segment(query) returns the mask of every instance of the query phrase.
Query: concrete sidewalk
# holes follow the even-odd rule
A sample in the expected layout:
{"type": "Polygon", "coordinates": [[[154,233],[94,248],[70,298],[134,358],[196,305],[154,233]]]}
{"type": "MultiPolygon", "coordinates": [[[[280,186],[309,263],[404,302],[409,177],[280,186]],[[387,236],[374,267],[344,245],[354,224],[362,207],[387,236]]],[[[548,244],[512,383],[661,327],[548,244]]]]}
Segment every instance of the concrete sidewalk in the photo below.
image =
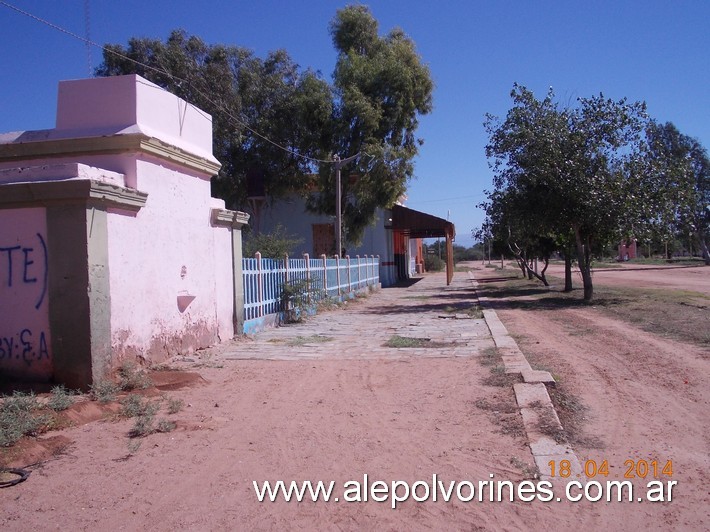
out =
{"type": "Polygon", "coordinates": [[[467,275],[460,273],[455,276],[451,285],[447,287],[444,273],[430,273],[409,286],[384,288],[365,297],[349,301],[339,309],[322,312],[302,322],[265,330],[249,338],[243,338],[213,348],[209,351],[219,358],[227,360],[256,359],[284,360],[307,359],[359,359],[417,357],[474,357],[483,349],[495,346],[484,319],[475,319],[467,312],[478,304],[475,292],[467,275]],[[408,347],[395,348],[384,346],[393,336],[418,339],[432,347],[408,347]]]}

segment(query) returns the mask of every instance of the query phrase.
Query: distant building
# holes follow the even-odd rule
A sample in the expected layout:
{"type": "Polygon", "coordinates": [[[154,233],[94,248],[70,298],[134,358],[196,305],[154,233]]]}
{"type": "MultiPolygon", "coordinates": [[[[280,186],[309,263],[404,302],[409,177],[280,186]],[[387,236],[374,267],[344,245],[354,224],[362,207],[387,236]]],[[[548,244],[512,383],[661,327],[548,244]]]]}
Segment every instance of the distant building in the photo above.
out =
{"type": "Polygon", "coordinates": [[[617,259],[620,261],[625,261],[638,258],[638,254],[637,243],[636,239],[632,239],[622,240],[618,247],[618,255],[617,259]]]}
{"type": "MultiPolygon", "coordinates": [[[[443,219],[396,204],[390,209],[377,209],[375,224],[366,228],[360,245],[345,248],[345,254],[351,257],[369,255],[380,256],[380,280],[383,286],[390,286],[424,271],[424,261],[421,239],[426,238],[447,238],[447,257],[452,257],[452,242],[455,236],[454,224],[443,219]]],[[[307,253],[312,257],[335,255],[335,224],[332,216],[307,212],[303,198],[295,197],[275,200],[270,203],[263,202],[251,216],[262,233],[269,233],[279,225],[286,227],[289,233],[297,235],[302,241],[295,251],[298,256],[307,253]]],[[[453,274],[453,259],[447,266],[449,283],[453,274]]]]}

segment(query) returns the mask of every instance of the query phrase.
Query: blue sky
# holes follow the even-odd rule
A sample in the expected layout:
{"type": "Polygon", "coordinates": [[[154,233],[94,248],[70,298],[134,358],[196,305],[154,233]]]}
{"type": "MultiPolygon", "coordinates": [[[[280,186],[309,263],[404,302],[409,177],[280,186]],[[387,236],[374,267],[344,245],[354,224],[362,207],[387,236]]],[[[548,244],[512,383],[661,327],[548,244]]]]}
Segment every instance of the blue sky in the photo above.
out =
{"type": "MultiPolygon", "coordinates": [[[[397,25],[412,37],[424,62],[429,65],[436,85],[433,113],[422,118],[419,134],[425,141],[416,163],[416,178],[409,186],[407,206],[453,220],[457,229],[457,244],[471,245],[470,230],[482,223],[483,213],[475,207],[492,181],[484,151],[487,137],[483,127],[485,112],[504,117],[511,104],[509,93],[515,81],[542,96],[552,86],[562,103],[602,92],[608,97],[647,101],[649,113],[659,121],[672,121],[683,133],[695,137],[710,149],[710,1],[641,1],[475,1],[375,0],[368,2],[383,34],[397,25]]],[[[182,28],[210,43],[225,43],[248,47],[263,57],[268,51],[284,47],[302,67],[313,67],[330,80],[336,58],[328,31],[329,20],[348,2],[329,1],[221,0],[202,2],[175,0],[90,0],[90,37],[95,43],[125,43],[133,36],[165,39],[173,28],[182,28]]],[[[85,43],[7,8],[0,2],[0,132],[54,127],[57,81],[90,76],[85,43]]],[[[84,37],[86,33],[84,0],[14,0],[9,3],[84,37]]],[[[91,50],[93,68],[101,62],[101,51],[91,50]]]]}

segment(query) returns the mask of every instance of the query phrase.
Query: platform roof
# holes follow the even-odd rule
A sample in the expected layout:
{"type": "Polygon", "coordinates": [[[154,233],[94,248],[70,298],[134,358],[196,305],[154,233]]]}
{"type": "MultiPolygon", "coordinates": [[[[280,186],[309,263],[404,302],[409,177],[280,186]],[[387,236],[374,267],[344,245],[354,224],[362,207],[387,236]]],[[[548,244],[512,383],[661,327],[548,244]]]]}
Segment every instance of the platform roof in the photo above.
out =
{"type": "Polygon", "coordinates": [[[453,223],[435,216],[399,205],[395,205],[392,209],[392,230],[398,231],[412,238],[432,238],[445,237],[446,241],[447,258],[446,263],[447,285],[451,283],[454,269],[453,256],[453,247],[452,243],[455,237],[455,227],[453,223]]]}
{"type": "Polygon", "coordinates": [[[399,205],[395,205],[392,209],[392,229],[400,231],[408,235],[412,238],[427,238],[448,237],[453,240],[455,236],[455,227],[453,223],[435,216],[399,205]]]}

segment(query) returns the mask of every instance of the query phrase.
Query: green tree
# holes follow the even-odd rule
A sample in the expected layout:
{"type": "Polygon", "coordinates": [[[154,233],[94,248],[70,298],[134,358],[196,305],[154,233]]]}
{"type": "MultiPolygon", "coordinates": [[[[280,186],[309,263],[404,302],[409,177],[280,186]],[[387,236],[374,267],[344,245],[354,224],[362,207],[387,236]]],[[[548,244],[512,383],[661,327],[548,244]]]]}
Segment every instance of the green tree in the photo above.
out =
{"type": "MultiPolygon", "coordinates": [[[[366,6],[354,5],[338,11],[331,23],[330,30],[338,58],[333,78],[335,91],[333,143],[333,151],[343,159],[359,153],[363,155],[353,169],[357,176],[354,180],[343,179],[342,208],[346,241],[358,243],[365,227],[372,223],[377,207],[390,208],[405,191],[408,180],[412,178],[414,170],[413,161],[421,141],[415,135],[418,124],[418,116],[431,112],[433,84],[429,70],[417,53],[414,42],[398,27],[384,37],[380,37],[378,23],[366,6]]],[[[335,191],[334,176],[330,168],[322,167],[320,173],[321,183],[319,193],[310,198],[309,207],[317,213],[335,214],[335,191]]]]}
{"type": "Polygon", "coordinates": [[[166,41],[130,38],[127,48],[117,44],[106,45],[103,64],[96,70],[99,76],[139,74],[212,114],[214,121],[214,154],[223,164],[220,174],[213,179],[213,192],[226,200],[229,208],[245,208],[248,176],[257,176],[264,186],[264,194],[273,199],[294,192],[306,198],[309,211],[331,215],[335,213],[335,189],[332,159],[335,154],[344,159],[358,153],[362,156],[349,167],[358,179],[343,179],[342,208],[345,240],[356,244],[361,238],[364,228],[373,221],[377,208],[390,208],[405,191],[414,171],[413,162],[420,140],[415,137],[419,115],[431,112],[433,84],[429,71],[417,53],[414,42],[398,28],[381,38],[377,22],[367,7],[359,5],[340,9],[329,26],[338,58],[332,85],[309,69],[300,69],[283,49],[272,53],[262,60],[243,47],[209,44],[178,29],[172,32],[166,41]],[[318,175],[315,191],[313,175],[318,175]]]}
{"type": "Polygon", "coordinates": [[[283,259],[285,255],[292,255],[297,246],[303,243],[303,239],[299,238],[297,235],[289,234],[285,228],[279,224],[274,229],[271,233],[250,233],[245,239],[243,245],[244,257],[253,257],[256,252],[260,252],[262,258],[283,259]]]}
{"type": "Polygon", "coordinates": [[[710,264],[710,254],[708,250],[707,238],[710,231],[710,159],[704,147],[695,139],[683,134],[670,122],[663,124],[652,122],[647,129],[648,148],[644,169],[649,178],[648,182],[649,192],[646,196],[652,199],[647,206],[645,230],[646,236],[650,239],[655,237],[666,243],[679,236],[693,235],[702,254],[706,264],[710,264]]]}
{"type": "Polygon", "coordinates": [[[258,175],[266,195],[277,198],[289,192],[304,190],[317,166],[312,159],[323,159],[329,156],[333,109],[333,94],[329,84],[312,71],[300,69],[284,50],[272,52],[263,60],[255,56],[250,50],[234,46],[208,45],[198,37],[187,35],[183,30],[174,30],[166,41],[141,38],[130,38],[127,48],[116,44],[106,46],[103,62],[96,71],[98,76],[138,74],[213,115],[213,152],[223,167],[213,181],[214,192],[225,200],[231,209],[246,205],[247,175],[258,175]],[[298,157],[295,152],[310,158],[298,157]]]}
{"type": "Polygon", "coordinates": [[[524,228],[524,234],[557,240],[559,244],[571,236],[583,281],[585,301],[593,298],[591,268],[593,252],[618,237],[639,209],[638,195],[644,190],[639,184],[643,177],[631,172],[641,153],[641,136],[646,123],[645,104],[607,99],[602,95],[579,99],[575,108],[560,108],[551,89],[543,100],[538,100],[530,90],[516,84],[511,93],[513,106],[503,121],[487,115],[486,128],[490,137],[486,150],[493,170],[495,191],[489,194],[486,210],[494,225],[510,229],[514,224],[524,228]]]}

